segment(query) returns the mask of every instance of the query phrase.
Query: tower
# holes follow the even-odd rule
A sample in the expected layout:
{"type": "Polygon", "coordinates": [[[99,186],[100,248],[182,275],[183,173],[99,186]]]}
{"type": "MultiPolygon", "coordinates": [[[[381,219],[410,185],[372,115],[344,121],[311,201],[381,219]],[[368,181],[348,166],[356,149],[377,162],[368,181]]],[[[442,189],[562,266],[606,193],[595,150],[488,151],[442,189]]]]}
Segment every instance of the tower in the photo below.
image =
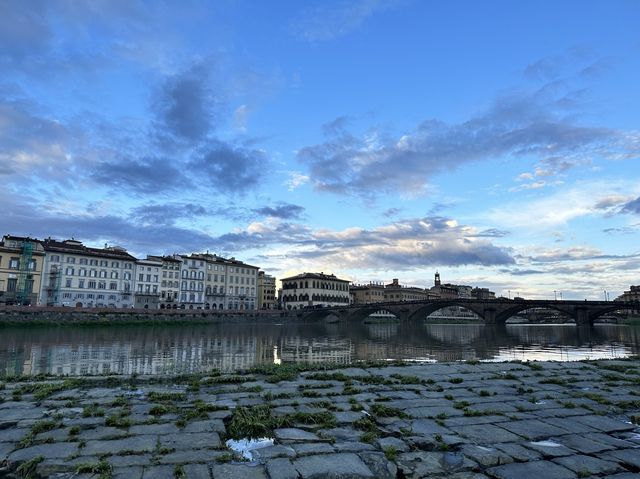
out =
{"type": "Polygon", "coordinates": [[[434,283],[437,287],[441,285],[440,275],[438,271],[436,271],[435,275],[435,279],[434,283]]]}

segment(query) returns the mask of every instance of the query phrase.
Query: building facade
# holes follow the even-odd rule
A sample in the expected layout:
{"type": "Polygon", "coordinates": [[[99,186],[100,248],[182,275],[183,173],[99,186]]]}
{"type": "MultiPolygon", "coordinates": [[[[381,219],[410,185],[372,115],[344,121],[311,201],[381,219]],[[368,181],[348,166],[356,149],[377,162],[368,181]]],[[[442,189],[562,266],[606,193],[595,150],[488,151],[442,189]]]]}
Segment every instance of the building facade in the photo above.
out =
{"type": "Polygon", "coordinates": [[[28,238],[12,236],[7,235],[3,237],[0,243],[0,304],[9,305],[38,305],[45,254],[44,249],[40,241],[28,238]]]}
{"type": "Polygon", "coordinates": [[[197,254],[192,254],[191,256],[181,255],[181,273],[179,305],[181,309],[204,309],[206,268],[205,260],[197,254]]]}
{"type": "Polygon", "coordinates": [[[398,279],[393,279],[392,283],[385,285],[385,293],[384,297],[386,302],[411,301],[417,301],[433,299],[434,295],[428,290],[416,287],[407,287],[400,285],[398,279]]]}
{"type": "Polygon", "coordinates": [[[159,309],[178,309],[179,305],[180,285],[181,280],[180,275],[182,260],[177,256],[147,256],[148,260],[156,261],[161,263],[161,274],[159,292],[160,292],[159,301],[159,309]]]}
{"type": "Polygon", "coordinates": [[[82,242],[73,239],[60,241],[49,238],[42,241],[45,253],[45,260],[40,292],[40,303],[52,306],[129,308],[134,306],[133,290],[136,259],[120,247],[95,248],[84,246],[82,242]]]}
{"type": "Polygon", "coordinates": [[[147,259],[140,259],[136,261],[135,272],[135,281],[134,304],[134,308],[153,309],[158,309],[160,300],[160,277],[163,265],[162,261],[148,257],[147,259]]]}
{"type": "Polygon", "coordinates": [[[355,305],[362,304],[378,303],[385,301],[385,289],[384,285],[376,283],[368,283],[370,284],[358,285],[350,285],[349,289],[350,293],[350,302],[355,305]]]}
{"type": "Polygon", "coordinates": [[[299,309],[320,306],[343,306],[349,304],[349,281],[337,278],[334,274],[314,273],[303,273],[298,275],[282,279],[282,296],[281,300],[284,309],[299,309]]]}
{"type": "Polygon", "coordinates": [[[267,274],[263,271],[258,271],[258,278],[257,292],[258,300],[258,309],[263,309],[270,310],[277,309],[276,290],[276,278],[267,274]]]}
{"type": "Polygon", "coordinates": [[[253,310],[257,309],[258,302],[257,301],[258,267],[246,264],[233,258],[224,260],[227,267],[226,308],[233,310],[253,310]]]}

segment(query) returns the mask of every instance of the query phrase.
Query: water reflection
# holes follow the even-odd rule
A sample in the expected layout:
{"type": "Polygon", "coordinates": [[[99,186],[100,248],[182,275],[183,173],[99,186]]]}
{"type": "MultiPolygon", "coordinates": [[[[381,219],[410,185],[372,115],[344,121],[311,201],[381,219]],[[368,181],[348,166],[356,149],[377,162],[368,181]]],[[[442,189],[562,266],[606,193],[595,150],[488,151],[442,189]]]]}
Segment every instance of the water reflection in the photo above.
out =
{"type": "Polygon", "coordinates": [[[461,324],[401,323],[364,324],[198,325],[83,327],[3,328],[0,343],[0,372],[10,375],[50,373],[64,375],[105,374],[150,374],[185,373],[215,369],[233,371],[264,363],[297,362],[327,362],[345,365],[357,360],[409,359],[431,361],[533,359],[569,360],[621,357],[640,354],[640,328],[636,326],[600,325],[590,328],[579,328],[573,325],[518,325],[492,326],[475,323],[461,324]]]}

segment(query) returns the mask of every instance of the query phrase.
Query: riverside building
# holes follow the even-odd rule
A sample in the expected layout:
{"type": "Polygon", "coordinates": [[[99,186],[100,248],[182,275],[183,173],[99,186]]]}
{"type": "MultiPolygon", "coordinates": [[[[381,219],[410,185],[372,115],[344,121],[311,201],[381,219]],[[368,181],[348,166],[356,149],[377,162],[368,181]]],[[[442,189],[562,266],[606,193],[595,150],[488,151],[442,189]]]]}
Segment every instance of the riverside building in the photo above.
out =
{"type": "Polygon", "coordinates": [[[45,257],[44,249],[39,241],[28,238],[7,235],[3,237],[0,243],[0,304],[7,305],[34,305],[38,303],[41,286],[42,271],[45,257]]]}
{"type": "Polygon", "coordinates": [[[277,309],[276,292],[276,278],[267,274],[263,271],[258,271],[258,278],[257,292],[258,296],[258,309],[265,309],[270,310],[277,309]]]}
{"type": "Polygon", "coordinates": [[[147,257],[147,259],[140,259],[136,261],[135,276],[135,281],[134,308],[153,309],[158,309],[160,297],[160,276],[163,264],[161,260],[147,257]]]}
{"type": "Polygon", "coordinates": [[[61,241],[48,238],[42,241],[45,253],[45,260],[40,295],[40,303],[55,306],[130,308],[134,305],[133,291],[134,273],[136,259],[123,248],[116,246],[101,248],[86,247],[82,242],[73,239],[61,241]]]}
{"type": "Polygon", "coordinates": [[[344,306],[349,305],[349,281],[337,278],[334,274],[326,274],[322,273],[304,273],[286,278],[282,278],[282,295],[281,300],[284,309],[299,309],[320,306],[344,306]]]}

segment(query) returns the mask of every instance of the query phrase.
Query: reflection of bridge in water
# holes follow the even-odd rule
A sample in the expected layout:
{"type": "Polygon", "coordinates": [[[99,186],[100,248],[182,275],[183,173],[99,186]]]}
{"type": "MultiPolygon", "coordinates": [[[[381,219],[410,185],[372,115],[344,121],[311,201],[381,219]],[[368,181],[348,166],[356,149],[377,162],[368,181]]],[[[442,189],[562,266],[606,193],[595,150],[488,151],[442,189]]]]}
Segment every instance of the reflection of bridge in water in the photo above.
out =
{"type": "Polygon", "coordinates": [[[318,309],[310,309],[287,312],[287,315],[305,319],[313,319],[322,318],[330,315],[336,319],[353,322],[362,321],[372,314],[381,311],[386,311],[392,314],[402,321],[422,320],[434,312],[447,308],[464,308],[474,313],[489,324],[503,324],[511,317],[522,311],[538,308],[543,308],[557,311],[573,319],[578,324],[584,325],[593,324],[596,319],[608,313],[618,310],[629,308],[629,303],[624,303],[612,301],[585,301],[513,300],[501,298],[493,300],[454,299],[450,300],[431,300],[389,303],[376,303],[343,307],[330,307],[318,309]]]}
{"type": "Polygon", "coordinates": [[[606,325],[592,327],[564,326],[533,326],[494,324],[436,324],[425,322],[400,322],[365,324],[361,322],[316,323],[186,325],[62,328],[7,328],[3,330],[3,341],[0,347],[0,374],[34,374],[45,373],[79,375],[112,373],[121,374],[172,374],[212,370],[233,371],[248,368],[257,364],[285,362],[323,362],[347,364],[355,360],[388,359],[458,360],[477,359],[491,360],[502,356],[505,350],[524,351],[539,348],[606,348],[611,344],[620,345],[626,354],[638,354],[640,350],[640,328],[606,325]]]}

